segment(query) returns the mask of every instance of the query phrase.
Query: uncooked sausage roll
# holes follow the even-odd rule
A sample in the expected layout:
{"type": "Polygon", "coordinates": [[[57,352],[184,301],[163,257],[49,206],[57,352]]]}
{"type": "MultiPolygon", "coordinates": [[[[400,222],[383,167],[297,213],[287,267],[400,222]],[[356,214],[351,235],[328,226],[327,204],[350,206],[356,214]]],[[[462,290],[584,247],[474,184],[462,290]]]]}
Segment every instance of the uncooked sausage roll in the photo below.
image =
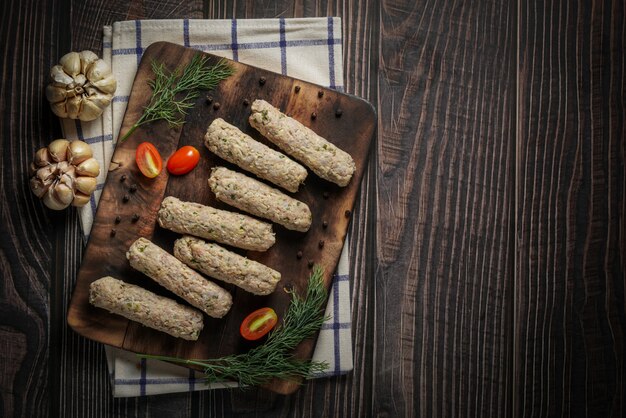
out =
{"type": "Polygon", "coordinates": [[[193,341],[197,340],[200,333],[203,328],[203,317],[202,313],[190,307],[182,305],[171,299],[160,296],[138,286],[126,283],[110,276],[106,276],[91,283],[89,290],[89,302],[96,307],[102,308],[148,327],[164,332],[175,337],[193,341]]]}
{"type": "Polygon", "coordinates": [[[192,235],[244,249],[258,251],[265,251],[275,243],[275,237],[272,229],[272,225],[242,214],[217,209],[192,202],[186,202],[170,196],[163,199],[158,215],[158,221],[160,226],[178,233],[192,235]]]}
{"type": "Polygon", "coordinates": [[[191,236],[186,236],[176,240],[174,248],[174,256],[189,266],[209,276],[237,286],[256,295],[267,295],[273,292],[282,275],[276,270],[227,250],[216,244],[207,242],[191,236]]]}
{"type": "Polygon", "coordinates": [[[252,112],[249,118],[250,124],[269,140],[286,153],[307,166],[320,177],[343,187],[347,185],[352,177],[356,168],[355,163],[351,156],[294,119],[285,115],[266,101],[260,100],[255,100],[251,107],[252,112]]]}
{"type": "Polygon", "coordinates": [[[213,168],[209,181],[209,186],[219,200],[254,215],[271,220],[291,230],[306,232],[310,227],[312,220],[311,211],[306,204],[288,196],[278,190],[245,175],[222,167],[213,168]]]}
{"type": "Polygon", "coordinates": [[[283,154],[270,148],[247,135],[234,126],[219,118],[213,121],[209,127],[205,136],[205,145],[212,152],[224,159],[255,175],[289,191],[295,193],[307,177],[307,172],[304,167],[288,158],[283,154]]]}
{"type": "Polygon", "coordinates": [[[131,266],[154,280],[158,283],[210,316],[216,318],[221,318],[228,312],[232,304],[232,297],[228,292],[212,282],[206,279],[170,254],[145,238],[139,238],[131,246],[126,254],[131,266]]]}

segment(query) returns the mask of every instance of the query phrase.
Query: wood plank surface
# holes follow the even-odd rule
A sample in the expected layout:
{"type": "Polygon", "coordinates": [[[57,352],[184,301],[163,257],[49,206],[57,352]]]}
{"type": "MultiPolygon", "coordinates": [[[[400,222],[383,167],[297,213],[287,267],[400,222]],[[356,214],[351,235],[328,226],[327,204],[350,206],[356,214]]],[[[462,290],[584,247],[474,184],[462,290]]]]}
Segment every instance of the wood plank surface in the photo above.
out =
{"type": "Polygon", "coordinates": [[[235,1],[44,0],[39,2],[11,0],[2,4],[2,122],[2,224],[5,238],[0,246],[3,300],[1,320],[1,415],[11,416],[117,417],[266,416],[624,416],[624,381],[625,167],[624,94],[626,89],[624,50],[626,25],[623,0],[585,2],[517,2],[293,0],[235,1]],[[75,211],[51,214],[29,194],[23,174],[34,150],[59,135],[59,126],[41,95],[48,67],[69,49],[101,49],[100,26],[128,18],[236,18],[340,15],[343,19],[345,90],[375,103],[379,111],[378,133],[351,222],[350,273],[369,279],[352,283],[353,334],[355,371],[347,376],[310,382],[293,396],[277,396],[260,389],[243,392],[218,391],[139,398],[112,399],[102,346],[79,337],[64,325],[68,299],[82,255],[82,243],[75,211]]]}
{"type": "Polygon", "coordinates": [[[623,417],[626,413],[626,369],[624,365],[626,321],[624,283],[626,272],[625,116],[626,92],[625,70],[626,24],[624,1],[574,2],[564,0],[550,3],[522,4],[520,11],[519,87],[518,196],[516,233],[518,238],[516,287],[516,375],[517,401],[515,407],[518,416],[556,416],[623,417]]]}

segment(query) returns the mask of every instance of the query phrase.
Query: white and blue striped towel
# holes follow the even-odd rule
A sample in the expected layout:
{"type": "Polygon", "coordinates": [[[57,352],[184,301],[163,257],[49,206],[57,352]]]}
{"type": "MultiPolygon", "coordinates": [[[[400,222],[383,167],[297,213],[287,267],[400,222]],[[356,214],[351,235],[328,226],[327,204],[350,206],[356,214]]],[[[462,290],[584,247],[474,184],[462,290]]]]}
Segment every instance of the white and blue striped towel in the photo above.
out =
{"type": "MultiPolygon", "coordinates": [[[[135,74],[143,52],[151,44],[158,41],[167,41],[198,49],[322,85],[341,90],[343,77],[341,20],[337,18],[319,18],[236,20],[153,20],[117,22],[104,28],[103,57],[110,65],[119,84],[111,106],[105,110],[102,118],[92,122],[61,121],[66,139],[82,139],[90,144],[101,166],[97,189],[88,205],[78,210],[84,234],[88,238],[97,205],[125,111],[135,74]]],[[[150,360],[140,360],[132,353],[106,346],[113,393],[116,398],[209,389],[202,381],[202,374],[171,364],[150,360]]],[[[313,359],[327,362],[331,368],[321,376],[338,375],[351,371],[353,366],[351,334],[351,316],[347,245],[346,241],[331,290],[326,313],[332,318],[324,324],[319,336],[313,359]]]]}

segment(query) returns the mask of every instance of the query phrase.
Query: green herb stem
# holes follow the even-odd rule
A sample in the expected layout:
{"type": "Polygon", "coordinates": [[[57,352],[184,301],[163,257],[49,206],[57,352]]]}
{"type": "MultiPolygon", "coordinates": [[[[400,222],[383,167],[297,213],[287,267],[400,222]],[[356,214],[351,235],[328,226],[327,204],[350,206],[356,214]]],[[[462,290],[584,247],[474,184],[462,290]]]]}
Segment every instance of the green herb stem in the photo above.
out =
{"type": "Polygon", "coordinates": [[[201,54],[196,54],[189,64],[182,69],[178,67],[170,73],[162,63],[152,62],[152,69],[156,78],[147,82],[152,89],[152,96],[141,117],[125,134],[119,141],[123,142],[140,126],[158,120],[165,120],[171,128],[181,126],[184,122],[184,118],[188,111],[194,104],[195,99],[199,96],[199,90],[210,90],[216,87],[218,83],[234,73],[234,69],[227,64],[224,60],[220,60],[217,64],[211,67],[206,66],[207,57],[201,54]]]}
{"type": "Polygon", "coordinates": [[[216,359],[201,360],[195,359],[189,360],[172,357],[153,355],[138,355],[145,358],[155,359],[189,365],[194,365],[202,367],[206,376],[207,383],[214,383],[229,380],[237,381],[241,386],[254,386],[264,384],[275,378],[286,380],[296,380],[300,378],[306,378],[317,372],[321,372],[329,368],[327,363],[298,359],[293,356],[292,352],[300,342],[315,335],[327,318],[322,312],[327,299],[327,293],[323,280],[323,269],[316,265],[309,280],[305,297],[301,297],[294,291],[288,291],[292,296],[292,300],[280,326],[274,329],[269,335],[265,343],[252,349],[246,353],[227,356],[216,359]]]}

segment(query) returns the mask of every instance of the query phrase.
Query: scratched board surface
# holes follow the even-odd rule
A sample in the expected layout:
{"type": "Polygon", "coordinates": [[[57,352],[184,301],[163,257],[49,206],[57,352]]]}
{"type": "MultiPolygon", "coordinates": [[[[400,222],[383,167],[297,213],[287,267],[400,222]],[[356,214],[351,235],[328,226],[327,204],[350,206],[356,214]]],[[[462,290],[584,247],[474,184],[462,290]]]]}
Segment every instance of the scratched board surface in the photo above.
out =
{"type": "MultiPolygon", "coordinates": [[[[375,112],[370,104],[361,99],[298,80],[235,62],[229,62],[235,69],[235,74],[223,81],[213,91],[201,94],[187,116],[182,128],[170,129],[164,121],[144,125],[116,147],[106,182],[68,311],[68,322],[75,331],[87,338],[135,352],[190,358],[214,358],[247,351],[255,345],[240,338],[239,326],[244,317],[255,309],[266,306],[273,307],[280,316],[289,307],[290,295],[283,290],[292,287],[301,293],[305,290],[310,273],[310,262],[320,264],[325,270],[325,283],[328,288],[340,256],[376,122],[375,112]],[[310,171],[305,183],[293,197],[308,204],[314,217],[310,230],[304,234],[273,225],[277,243],[266,252],[236,251],[280,271],[283,276],[274,293],[258,297],[226,283],[215,281],[233,295],[233,307],[223,319],[205,318],[205,326],[198,340],[193,342],[175,338],[90,305],[88,301],[88,290],[91,282],[108,275],[136,284],[162,295],[181,300],[129,266],[125,253],[138,237],[146,237],[171,253],[178,234],[160,228],[156,222],[157,212],[163,197],[172,196],[227,210],[237,210],[216,200],[207,183],[211,167],[224,166],[242,171],[209,152],[203,142],[206,129],[215,118],[222,118],[258,140],[271,145],[249,125],[250,103],[257,98],[264,99],[349,153],[356,162],[356,171],[348,187],[342,188],[321,179],[310,171]],[[142,176],[134,161],[137,144],[147,140],[155,144],[165,161],[180,147],[191,144],[201,152],[200,164],[186,176],[169,176],[166,169],[154,180],[142,176]],[[131,221],[134,214],[140,214],[138,222],[131,221]],[[297,252],[302,250],[303,256],[298,259],[297,252]],[[114,224],[118,215],[123,221],[114,224]],[[129,191],[136,184],[136,192],[129,191]]],[[[138,120],[151,95],[147,81],[154,77],[149,64],[154,60],[164,63],[171,70],[190,61],[193,56],[200,52],[169,43],[161,42],[152,45],[145,52],[137,73],[120,133],[120,138],[138,120]]],[[[312,338],[302,343],[295,352],[300,357],[310,359],[314,345],[312,338]]],[[[297,385],[274,381],[269,388],[283,394],[295,391],[297,385]]],[[[209,65],[221,59],[206,53],[209,65]]]]}

